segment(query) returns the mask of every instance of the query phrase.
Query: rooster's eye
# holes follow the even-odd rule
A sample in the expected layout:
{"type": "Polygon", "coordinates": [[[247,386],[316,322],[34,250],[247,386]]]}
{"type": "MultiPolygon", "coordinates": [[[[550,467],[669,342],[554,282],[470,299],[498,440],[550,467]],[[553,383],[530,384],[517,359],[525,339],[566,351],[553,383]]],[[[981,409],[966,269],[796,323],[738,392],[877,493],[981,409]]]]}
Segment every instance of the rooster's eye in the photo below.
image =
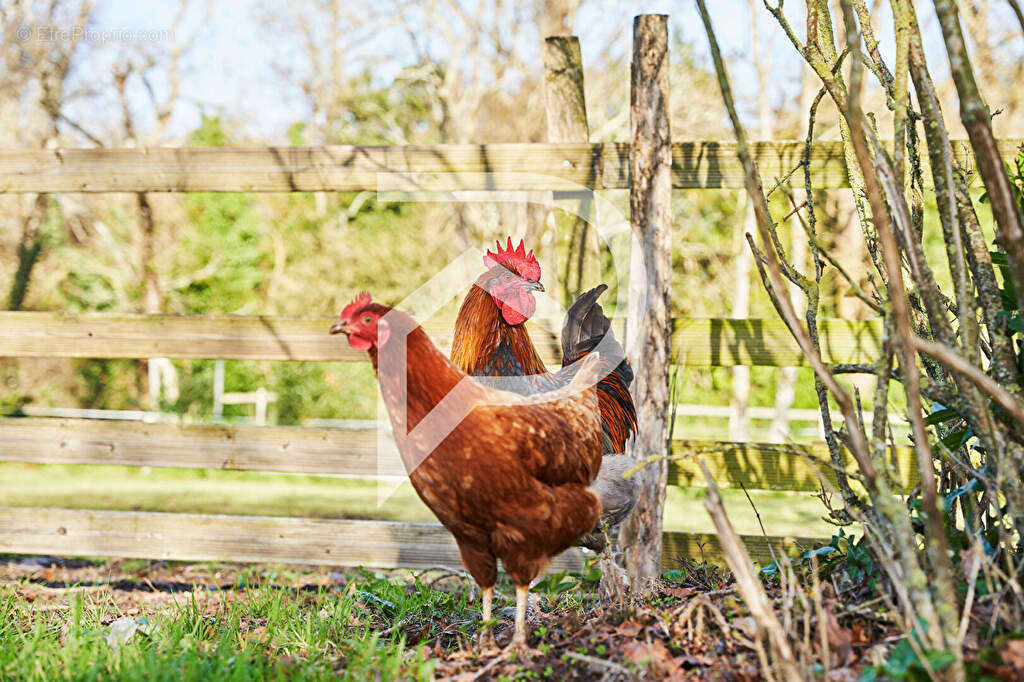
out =
{"type": "Polygon", "coordinates": [[[363,317],[363,323],[367,325],[368,325],[372,323],[372,317],[368,315],[363,317]]]}
{"type": "Polygon", "coordinates": [[[503,276],[506,281],[510,281],[512,278],[512,277],[511,273],[507,272],[503,275],[503,276]]]}

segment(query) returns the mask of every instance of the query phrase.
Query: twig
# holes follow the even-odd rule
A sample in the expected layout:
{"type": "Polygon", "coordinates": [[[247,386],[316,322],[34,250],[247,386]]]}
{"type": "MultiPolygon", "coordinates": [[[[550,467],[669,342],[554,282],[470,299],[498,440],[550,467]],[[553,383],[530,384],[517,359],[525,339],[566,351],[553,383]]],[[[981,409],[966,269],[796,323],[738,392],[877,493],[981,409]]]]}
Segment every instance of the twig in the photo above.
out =
{"type": "Polygon", "coordinates": [[[1014,13],[1021,27],[1022,32],[1024,32],[1024,11],[1022,11],[1020,3],[1016,0],[1007,0],[1007,1],[1014,13]]]}
{"type": "Polygon", "coordinates": [[[956,372],[965,376],[985,392],[1003,408],[1019,427],[1024,427],[1024,410],[1011,394],[990,377],[953,350],[939,343],[915,336],[913,342],[917,349],[929,355],[956,372]]]}
{"type": "MultiPolygon", "coordinates": [[[[758,625],[759,630],[767,633],[774,660],[780,668],[782,680],[804,680],[803,673],[796,664],[788,638],[770,607],[768,598],[762,585],[755,575],[753,566],[744,546],[732,526],[724,510],[719,489],[703,458],[700,462],[708,486],[704,505],[714,523],[726,560],[733,572],[737,588],[758,625]]],[[[707,14],[702,0],[697,0],[703,14],[707,14]]]]}
{"type": "Polygon", "coordinates": [[[470,679],[474,681],[482,677],[495,666],[507,659],[506,654],[503,652],[497,656],[482,668],[475,672],[473,676],[470,679]]]}
{"type": "Polygon", "coordinates": [[[774,562],[778,565],[778,560],[776,556],[759,513],[756,506],[753,502],[744,484],[740,480],[739,484],[752,508],[760,527],[767,546],[774,562]]]}
{"type": "MultiPolygon", "coordinates": [[[[859,61],[855,59],[851,62],[851,82],[847,104],[843,113],[849,124],[852,145],[863,175],[865,191],[871,208],[871,218],[881,246],[886,272],[890,281],[889,291],[898,334],[901,366],[903,372],[908,416],[911,422],[923,496],[923,507],[928,537],[926,550],[935,573],[935,590],[941,594],[953,594],[952,570],[938,495],[933,458],[922,414],[919,371],[914,348],[914,337],[893,221],[902,222],[910,220],[903,196],[888,191],[894,214],[886,203],[879,177],[880,171],[886,171],[889,186],[893,181],[884,150],[874,144],[874,157],[868,147],[868,135],[875,143],[875,137],[863,114],[860,101],[862,77],[859,61]]],[[[929,623],[928,632],[932,637],[932,647],[947,648],[953,643],[947,640],[957,626],[948,619],[954,611],[948,602],[934,603],[934,614],[920,613],[929,623]]],[[[849,0],[843,0],[841,4],[846,28],[846,40],[852,52],[859,52],[859,38],[849,0]]]]}
{"type": "Polygon", "coordinates": [[[797,205],[788,213],[781,219],[781,222],[785,222],[791,217],[796,214],[802,209],[808,206],[807,200],[805,200],[798,205],[797,205]]]}
{"type": "Polygon", "coordinates": [[[803,158],[799,163],[791,169],[766,192],[766,196],[769,197],[787,181],[788,181],[795,172],[807,163],[803,158]]]}
{"type": "Polygon", "coordinates": [[[591,666],[611,670],[628,678],[634,677],[634,673],[627,668],[619,664],[609,660],[605,660],[582,654],[572,651],[566,651],[563,655],[569,658],[586,663],[591,666]]]}
{"type": "Polygon", "coordinates": [[[981,96],[971,65],[960,24],[956,3],[949,0],[935,0],[934,5],[941,26],[952,75],[960,100],[960,117],[968,133],[998,229],[998,239],[1007,252],[1011,276],[1017,292],[1024,292],[1024,228],[1020,212],[992,131],[991,115],[981,96]]]}
{"type": "MultiPolygon", "coordinates": [[[[880,315],[885,312],[880,305],[868,295],[839,262],[820,244],[816,240],[807,223],[798,215],[801,224],[816,254],[823,256],[843,277],[850,286],[855,296],[880,315]]],[[[800,205],[793,209],[783,220],[787,219],[809,203],[806,200],[800,205]]],[[[790,197],[791,204],[795,202],[790,197]]]]}
{"type": "Polygon", "coordinates": [[[851,436],[852,450],[863,472],[872,480],[875,476],[875,471],[869,459],[867,444],[863,432],[859,432],[849,393],[841,387],[827,370],[807,331],[803,328],[795,312],[783,279],[782,269],[772,245],[771,221],[760,180],[748,150],[745,132],[736,112],[731,89],[717,41],[703,0],[697,0],[698,9],[705,27],[721,93],[732,123],[737,141],[737,153],[744,168],[745,185],[753,203],[755,216],[762,242],[768,256],[768,271],[779,309],[785,322],[815,371],[839,404],[851,436]]]}

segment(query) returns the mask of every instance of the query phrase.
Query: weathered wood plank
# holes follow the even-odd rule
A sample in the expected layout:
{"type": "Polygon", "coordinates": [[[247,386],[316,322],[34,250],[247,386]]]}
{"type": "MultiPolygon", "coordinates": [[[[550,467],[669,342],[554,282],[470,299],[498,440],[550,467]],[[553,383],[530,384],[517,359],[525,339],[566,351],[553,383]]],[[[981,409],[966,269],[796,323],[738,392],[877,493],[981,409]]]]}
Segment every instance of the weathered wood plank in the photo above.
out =
{"type": "MultiPolygon", "coordinates": [[[[701,533],[667,532],[663,534],[663,549],[661,567],[663,571],[679,567],[678,558],[691,558],[698,561],[705,560],[709,563],[725,567],[726,563],[717,535],[701,533]]],[[[776,553],[785,552],[791,556],[795,551],[814,548],[828,543],[827,539],[803,537],[796,537],[741,535],[742,540],[753,562],[760,567],[766,566],[773,561],[769,543],[776,553]]]]}
{"type": "Polygon", "coordinates": [[[126,421],[78,419],[0,418],[0,461],[75,464],[114,465],[264,471],[311,474],[326,474],[373,477],[378,473],[377,461],[378,441],[376,430],[357,430],[324,428],[165,424],[126,421]]]}
{"type": "MultiPolygon", "coordinates": [[[[698,457],[703,457],[720,487],[735,487],[741,484],[752,490],[818,491],[820,487],[816,471],[820,471],[835,486],[835,471],[828,465],[829,455],[825,445],[809,445],[677,440],[672,443],[675,458],[670,464],[668,484],[679,487],[704,487],[706,483],[698,461],[698,457]]],[[[897,451],[897,481],[906,489],[912,488],[919,479],[912,450],[900,447],[897,451]]],[[[844,467],[849,471],[856,471],[856,465],[849,459],[844,467]]]]}
{"type": "MultiPolygon", "coordinates": [[[[379,568],[462,568],[458,550],[450,534],[440,524],[273,517],[106,511],[42,508],[0,507],[0,553],[130,558],[165,560],[282,563],[379,568]]],[[[702,534],[665,533],[665,569],[676,567],[674,559],[681,556],[701,558],[700,544],[708,561],[722,561],[716,537],[702,534]]],[[[576,570],[583,566],[584,553],[575,548],[555,559],[551,570],[576,570]]],[[[744,536],[753,559],[763,565],[770,561],[764,537],[744,536]]],[[[786,544],[783,538],[770,538],[776,547],[786,544]]],[[[813,539],[800,539],[802,546],[813,546],[813,539]]]]}
{"type": "MultiPolygon", "coordinates": [[[[751,365],[755,366],[804,366],[808,362],[783,321],[775,319],[674,319],[673,324],[673,352],[684,367],[751,365]]],[[[879,352],[881,336],[881,323],[869,320],[819,320],[819,336],[823,359],[828,363],[857,363],[874,362],[879,352]]]]}
{"type": "Polygon", "coordinates": [[[246,192],[376,191],[382,184],[385,189],[481,189],[574,190],[582,186],[601,186],[598,177],[600,148],[585,144],[499,144],[386,147],[330,146],[320,147],[186,148],[0,150],[0,192],[191,192],[195,191],[246,192]]]}
{"type": "MultiPolygon", "coordinates": [[[[0,553],[140,558],[164,560],[258,562],[396,568],[462,567],[458,550],[450,534],[440,524],[272,517],[0,507],[0,553]]],[[[575,550],[562,555],[554,564],[556,568],[578,568],[582,562],[582,554],[575,550]]]]}
{"type": "MultiPolygon", "coordinates": [[[[163,424],[109,420],[30,418],[0,418],[0,461],[39,463],[114,465],[239,470],[372,477],[378,476],[378,439],[377,430],[300,427],[277,427],[163,424]]],[[[817,477],[804,455],[827,461],[827,449],[819,445],[772,444],[679,440],[672,445],[676,460],[670,464],[667,484],[680,487],[703,486],[703,477],[695,457],[704,457],[721,487],[735,487],[742,483],[749,490],[817,491],[817,477]]],[[[899,481],[909,489],[918,477],[910,450],[898,450],[899,481]]],[[[834,482],[833,471],[822,464],[819,469],[834,482]]]]}
{"type": "MultiPolygon", "coordinates": [[[[0,312],[0,357],[57,357],[214,359],[332,361],[366,361],[365,354],[353,351],[344,340],[325,333],[335,318],[309,318],[262,316],[183,316],[173,315],[71,314],[44,312],[0,312]]],[[[750,365],[801,366],[807,361],[781,320],[675,319],[672,350],[686,367],[750,365]]],[[[873,321],[823,320],[819,322],[823,356],[830,363],[873,362],[879,351],[881,325],[873,321]]],[[[531,334],[545,362],[556,367],[558,350],[553,334],[531,323],[531,334]]],[[[444,320],[426,322],[425,328],[442,349],[449,344],[454,323],[444,320]]]]}
{"type": "MultiPolygon", "coordinates": [[[[408,190],[571,190],[580,188],[626,189],[629,185],[629,145],[622,143],[590,144],[534,143],[530,144],[458,145],[387,147],[328,146],[321,147],[66,149],[44,150],[20,149],[0,150],[0,192],[284,192],[408,190]]],[[[672,185],[678,189],[711,188],[742,189],[742,171],[732,141],[694,141],[673,143],[672,185]]],[[[753,144],[753,155],[767,183],[783,177],[800,161],[802,141],[767,141],[753,144]]],[[[821,141],[811,145],[811,173],[819,188],[848,187],[839,141],[821,141]]],[[[957,161],[972,167],[974,163],[967,141],[953,141],[957,161]]],[[[1000,151],[1007,160],[1013,158],[1019,140],[999,140],[1000,151]]],[[[790,185],[802,187],[802,175],[799,171],[790,178],[790,185]]]]}

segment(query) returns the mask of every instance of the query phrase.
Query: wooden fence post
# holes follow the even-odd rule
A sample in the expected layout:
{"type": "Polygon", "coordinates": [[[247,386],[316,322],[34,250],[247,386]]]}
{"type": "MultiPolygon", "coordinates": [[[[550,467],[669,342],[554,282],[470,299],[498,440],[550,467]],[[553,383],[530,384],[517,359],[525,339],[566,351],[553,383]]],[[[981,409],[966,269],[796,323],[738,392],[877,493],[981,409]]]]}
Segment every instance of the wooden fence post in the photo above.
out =
{"type": "MultiPolygon", "coordinates": [[[[550,36],[545,39],[543,49],[545,84],[546,141],[550,143],[585,143],[590,140],[585,101],[583,67],[578,36],[550,36]]],[[[560,264],[560,276],[563,302],[566,306],[581,292],[588,224],[582,217],[590,207],[584,203],[587,199],[581,198],[575,215],[559,211],[555,211],[556,239],[563,233],[570,236],[564,264],[560,264]]]]}
{"type": "MultiPolygon", "coordinates": [[[[669,101],[667,15],[640,15],[635,17],[631,81],[632,177],[630,205],[633,240],[629,288],[629,314],[627,324],[627,353],[635,374],[633,390],[638,420],[638,431],[632,446],[632,454],[638,461],[667,455],[666,422],[669,397],[668,384],[671,326],[670,310],[671,266],[671,141],[667,106],[669,101]]],[[[649,580],[659,575],[662,546],[662,522],[667,476],[667,461],[661,459],[646,466],[638,475],[642,491],[635,510],[623,527],[620,539],[626,554],[626,565],[635,589],[643,589],[649,580]]]]}

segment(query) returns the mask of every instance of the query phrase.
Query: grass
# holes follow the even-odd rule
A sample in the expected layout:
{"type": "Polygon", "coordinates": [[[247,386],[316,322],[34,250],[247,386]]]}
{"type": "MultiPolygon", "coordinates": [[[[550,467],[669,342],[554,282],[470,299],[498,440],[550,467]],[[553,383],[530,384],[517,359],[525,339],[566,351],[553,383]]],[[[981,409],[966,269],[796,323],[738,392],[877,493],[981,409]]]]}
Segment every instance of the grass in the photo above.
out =
{"type": "MultiPolygon", "coordinates": [[[[45,465],[0,463],[0,505],[124,510],[338,518],[369,518],[410,521],[435,521],[431,512],[422,504],[409,484],[403,484],[380,508],[377,504],[377,487],[374,482],[330,477],[244,472],[73,465],[45,465]]],[[[821,520],[822,504],[807,493],[753,491],[749,492],[769,534],[830,537],[833,528],[821,520]]],[[[664,528],[671,531],[708,532],[713,529],[703,506],[704,488],[668,488],[664,528]]],[[[724,502],[739,533],[757,535],[761,531],[752,508],[741,490],[723,489],[724,502]]]]}
{"type": "MultiPolygon", "coordinates": [[[[727,577],[714,567],[689,564],[653,584],[650,595],[627,606],[599,600],[597,592],[598,569],[590,567],[579,573],[552,573],[533,587],[534,616],[529,633],[531,651],[526,657],[479,650],[476,643],[480,627],[479,592],[465,576],[444,571],[391,571],[384,575],[360,571],[337,573],[325,568],[213,563],[65,560],[0,555],[0,680],[327,680],[388,680],[463,679],[514,680],[607,678],[608,669],[618,672],[612,679],[663,679],[694,665],[708,667],[712,678],[721,678],[728,669],[751,669],[753,651],[730,660],[691,656],[692,646],[665,627],[690,597],[703,591],[724,599],[731,593],[727,577]],[[124,627],[142,626],[128,638],[118,641],[111,636],[124,627]]],[[[511,641],[514,593],[507,579],[501,577],[495,593],[495,634],[499,648],[511,641]]]]}
{"type": "MultiPolygon", "coordinates": [[[[436,613],[444,613],[446,621],[470,623],[468,591],[445,592],[414,581],[389,580],[362,573],[342,579],[343,585],[287,587],[300,579],[300,571],[274,571],[269,582],[259,567],[248,567],[239,572],[233,586],[204,593],[189,592],[166,604],[136,607],[115,600],[113,591],[66,590],[52,602],[23,598],[37,586],[29,580],[0,582],[0,679],[37,680],[298,680],[431,679],[434,664],[427,652],[406,645],[410,632],[439,637],[445,633],[431,631],[436,613]],[[118,647],[107,641],[112,622],[123,617],[148,626],[148,634],[138,632],[118,647]]],[[[457,639],[449,635],[449,646],[457,639]]]]}

